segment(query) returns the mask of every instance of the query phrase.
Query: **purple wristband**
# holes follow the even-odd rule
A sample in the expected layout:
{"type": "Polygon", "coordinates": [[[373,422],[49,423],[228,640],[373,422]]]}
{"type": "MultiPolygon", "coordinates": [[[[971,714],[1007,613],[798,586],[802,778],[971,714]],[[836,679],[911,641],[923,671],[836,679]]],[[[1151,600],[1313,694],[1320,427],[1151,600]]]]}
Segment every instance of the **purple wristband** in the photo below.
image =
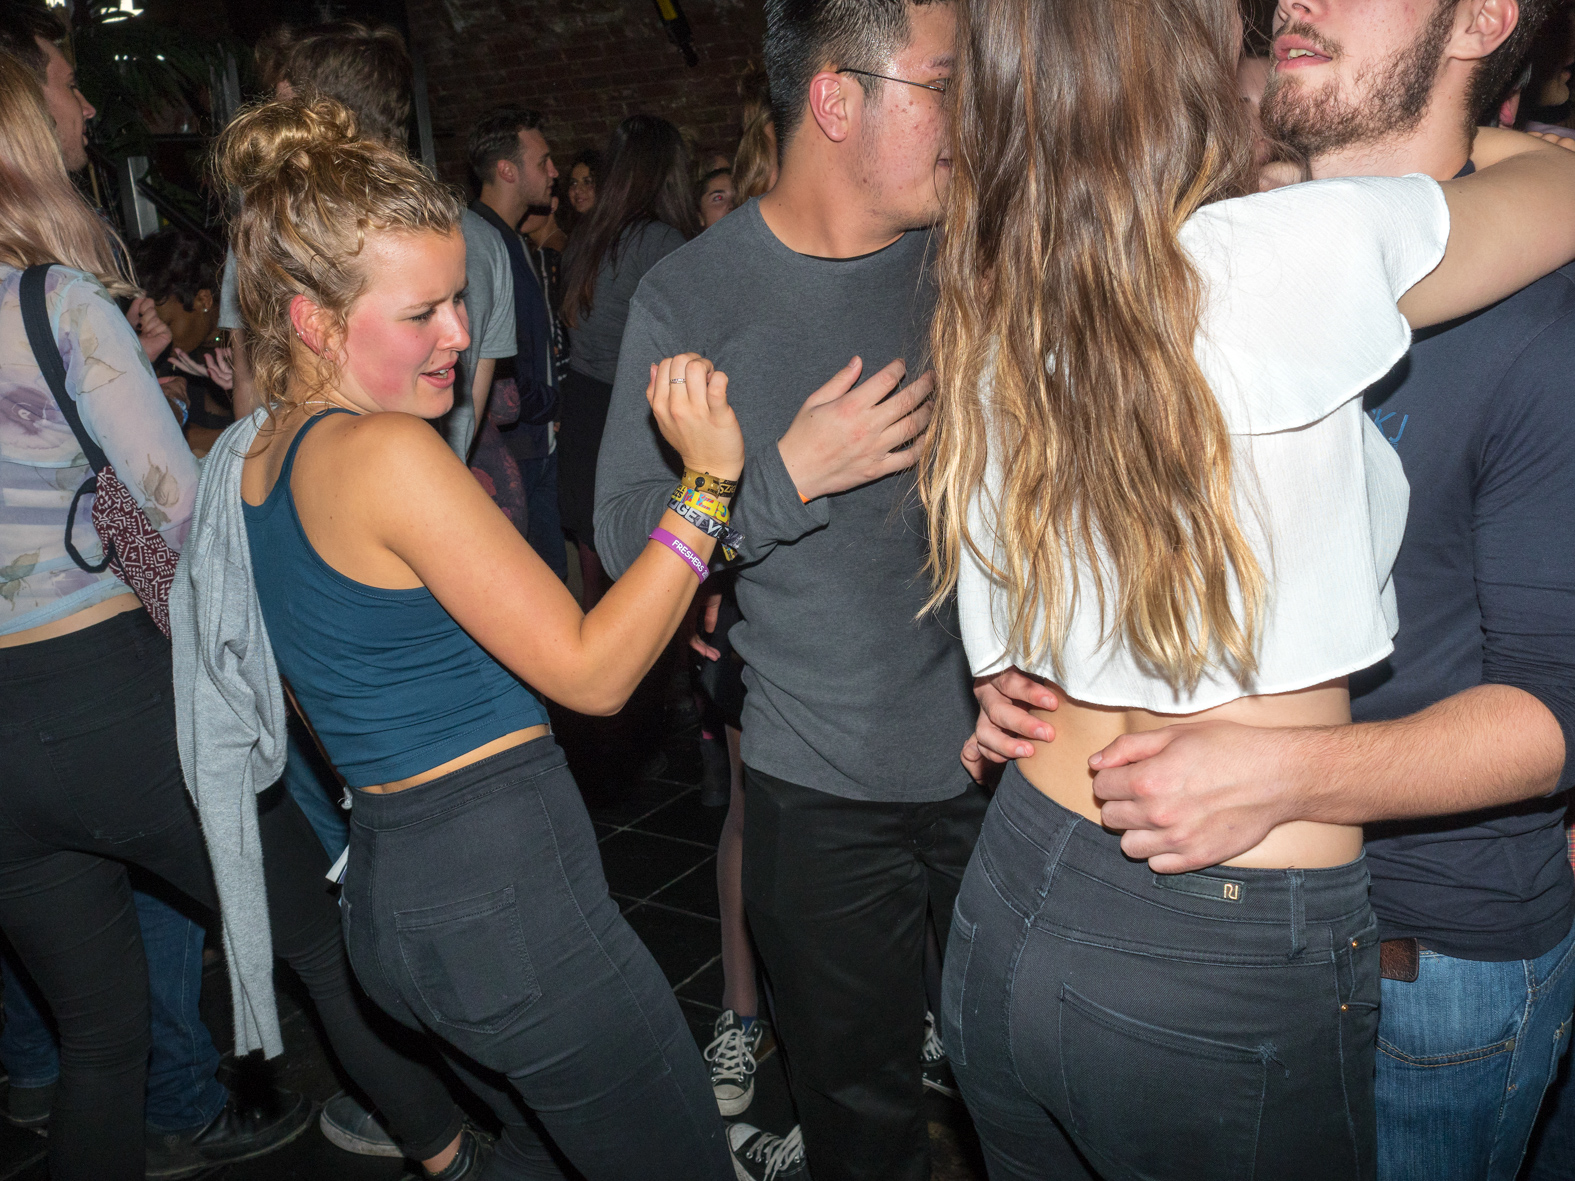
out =
{"type": "Polygon", "coordinates": [[[700,581],[704,582],[710,572],[708,564],[688,545],[674,534],[662,528],[657,528],[649,535],[651,540],[667,547],[687,562],[700,581]]]}

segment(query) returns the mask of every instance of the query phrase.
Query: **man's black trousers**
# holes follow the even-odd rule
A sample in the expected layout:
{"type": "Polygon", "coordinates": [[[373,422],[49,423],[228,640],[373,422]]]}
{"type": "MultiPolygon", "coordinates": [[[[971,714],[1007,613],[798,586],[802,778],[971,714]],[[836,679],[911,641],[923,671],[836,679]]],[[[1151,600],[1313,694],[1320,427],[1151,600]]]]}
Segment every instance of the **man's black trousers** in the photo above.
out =
{"type": "Polygon", "coordinates": [[[816,1181],[929,1181],[929,1155],[920,1066],[926,1004],[923,967],[927,915],[944,943],[955,898],[989,802],[977,784],[946,801],[912,804],[857,801],[792,784],[746,767],[743,888],[748,919],[772,994],[774,1018],[802,1128],[810,1171],[816,1181]]]}

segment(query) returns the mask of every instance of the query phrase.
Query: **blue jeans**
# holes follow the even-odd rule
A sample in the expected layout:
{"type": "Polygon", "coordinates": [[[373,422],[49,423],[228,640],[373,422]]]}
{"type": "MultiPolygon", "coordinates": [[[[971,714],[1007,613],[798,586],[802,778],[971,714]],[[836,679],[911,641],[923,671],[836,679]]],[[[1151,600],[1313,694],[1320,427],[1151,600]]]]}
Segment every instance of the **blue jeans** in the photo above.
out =
{"type": "Polygon", "coordinates": [[[544,457],[522,459],[516,456],[527,501],[527,525],[525,536],[532,548],[561,580],[566,581],[568,573],[566,549],[559,506],[558,475],[558,457],[556,451],[544,457]]]}
{"type": "Polygon", "coordinates": [[[1568,1046],[1572,1011],[1575,1007],[1574,930],[1559,945],[1536,959],[1498,962],[1463,960],[1423,950],[1417,982],[1383,981],[1376,1080],[1380,1181],[1514,1181],[1543,1098],[1568,1046]]]}
{"type": "MultiPolygon", "coordinates": [[[[159,899],[136,889],[133,896],[148,966],[152,1045],[147,1080],[145,1122],[155,1132],[182,1131],[207,1124],[224,1107],[228,1092],[214,1077],[220,1057],[198,1012],[202,972],[204,928],[159,899]]],[[[57,1081],[60,1072],[57,1036],[41,1012],[41,999],[9,950],[3,958],[5,1027],[0,1034],[0,1059],[16,1087],[40,1087],[57,1081]]]]}

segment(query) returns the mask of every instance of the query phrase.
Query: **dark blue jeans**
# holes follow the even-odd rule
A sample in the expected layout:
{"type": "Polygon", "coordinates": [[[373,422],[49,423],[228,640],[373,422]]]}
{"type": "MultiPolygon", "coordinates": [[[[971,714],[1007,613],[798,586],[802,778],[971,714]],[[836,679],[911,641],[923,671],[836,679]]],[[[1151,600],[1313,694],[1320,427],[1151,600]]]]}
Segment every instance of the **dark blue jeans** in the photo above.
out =
{"type": "Polygon", "coordinates": [[[1158,875],[1120,853],[1119,838],[1036,792],[1011,765],[991,806],[956,903],[943,983],[943,1037],[995,1181],[1101,1177],[1105,1181],[1370,1180],[1375,1159],[1372,1081],[1379,992],[1378,951],[1365,862],[1306,871],[1215,868],[1201,874],[1158,875]]]}
{"type": "MultiPolygon", "coordinates": [[[[1383,980],[1376,1091],[1379,1133],[1379,1178],[1386,1181],[1512,1181],[1517,1176],[1542,1101],[1568,1047],[1575,998],[1575,938],[1575,931],[1537,959],[1496,962],[1459,959],[1423,950],[1415,983],[1383,980]]],[[[1543,1176],[1568,1178],[1575,1161],[1556,1162],[1551,1155],[1539,1161],[1543,1176]]]]}
{"type": "Polygon", "coordinates": [[[517,746],[424,785],[385,795],[357,791],[351,817],[350,857],[341,906],[351,963],[365,990],[379,1006],[410,1027],[433,1032],[459,1060],[506,1076],[535,1118],[529,1121],[508,1105],[497,1110],[506,1125],[488,1179],[563,1177],[534,1128],[539,1124],[579,1171],[598,1181],[732,1181],[734,1172],[705,1065],[669,984],[608,893],[594,831],[560,748],[548,737],[517,746]]]}

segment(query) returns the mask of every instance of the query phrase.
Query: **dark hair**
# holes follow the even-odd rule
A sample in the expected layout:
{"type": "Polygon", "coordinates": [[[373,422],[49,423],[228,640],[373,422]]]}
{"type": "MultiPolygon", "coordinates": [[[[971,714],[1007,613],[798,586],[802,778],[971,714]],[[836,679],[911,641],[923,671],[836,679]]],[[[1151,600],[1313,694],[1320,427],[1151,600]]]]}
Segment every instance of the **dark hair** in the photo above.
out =
{"type": "Polygon", "coordinates": [[[1479,62],[1472,75],[1468,97],[1468,114],[1471,127],[1491,115],[1526,62],[1533,43],[1553,9],[1560,6],[1556,0],[1519,0],[1519,18],[1515,27],[1500,45],[1479,62]]]}
{"type": "MultiPolygon", "coordinates": [[[[906,42],[909,35],[909,9],[935,0],[766,0],[766,29],[763,54],[778,142],[783,148],[802,120],[806,109],[809,84],[815,74],[828,66],[876,71],[906,42]]],[[[873,95],[882,84],[881,80],[855,74],[866,95],[873,95]]]]}
{"type": "Polygon", "coordinates": [[[723,175],[727,175],[731,178],[732,168],[723,166],[711,169],[700,177],[697,187],[697,192],[703,193],[710,180],[723,175]]]}
{"type": "Polygon", "coordinates": [[[198,292],[205,289],[217,297],[222,255],[197,236],[176,228],[167,228],[131,244],[130,251],[140,281],[148,296],[159,304],[172,297],[178,298],[185,309],[191,311],[198,292]]]}
{"type": "Polygon", "coordinates": [[[401,34],[389,25],[370,26],[359,21],[343,20],[296,30],[279,30],[267,39],[266,60],[259,65],[273,82],[286,81],[301,98],[329,97],[350,108],[362,133],[404,151],[407,144],[407,127],[412,108],[412,63],[401,34]]]}
{"type": "Polygon", "coordinates": [[[1547,83],[1555,79],[1566,69],[1570,52],[1575,43],[1575,9],[1569,0],[1557,0],[1548,18],[1535,36],[1528,53],[1525,69],[1511,81],[1499,98],[1500,103],[1517,90],[1522,94],[1515,126],[1522,128],[1534,112],[1545,114],[1539,110],[1541,94],[1547,83]]]}
{"type": "Polygon", "coordinates": [[[484,184],[491,180],[496,163],[505,160],[519,163],[522,157],[518,134],[524,130],[534,130],[541,127],[543,120],[540,112],[517,104],[506,104],[494,108],[483,114],[473,127],[467,140],[467,154],[470,167],[478,183],[484,184]]]}
{"type": "Polygon", "coordinates": [[[586,148],[575,154],[565,173],[572,173],[573,168],[583,164],[588,168],[594,180],[599,183],[603,168],[603,153],[597,148],[586,148]]]}
{"type": "Polygon", "coordinates": [[[659,220],[693,239],[700,227],[692,191],[690,153],[677,127],[664,118],[641,114],[623,119],[608,141],[605,170],[598,183],[596,204],[568,247],[564,261],[563,317],[574,327],[580,315],[591,311],[597,277],[603,265],[617,265],[617,254],[628,241],[629,231],[659,220]]]}
{"type": "Polygon", "coordinates": [[[32,71],[41,86],[46,85],[47,57],[37,43],[38,39],[62,48],[67,38],[67,29],[54,13],[43,7],[11,0],[5,0],[0,6],[0,51],[8,53],[32,71]]]}

